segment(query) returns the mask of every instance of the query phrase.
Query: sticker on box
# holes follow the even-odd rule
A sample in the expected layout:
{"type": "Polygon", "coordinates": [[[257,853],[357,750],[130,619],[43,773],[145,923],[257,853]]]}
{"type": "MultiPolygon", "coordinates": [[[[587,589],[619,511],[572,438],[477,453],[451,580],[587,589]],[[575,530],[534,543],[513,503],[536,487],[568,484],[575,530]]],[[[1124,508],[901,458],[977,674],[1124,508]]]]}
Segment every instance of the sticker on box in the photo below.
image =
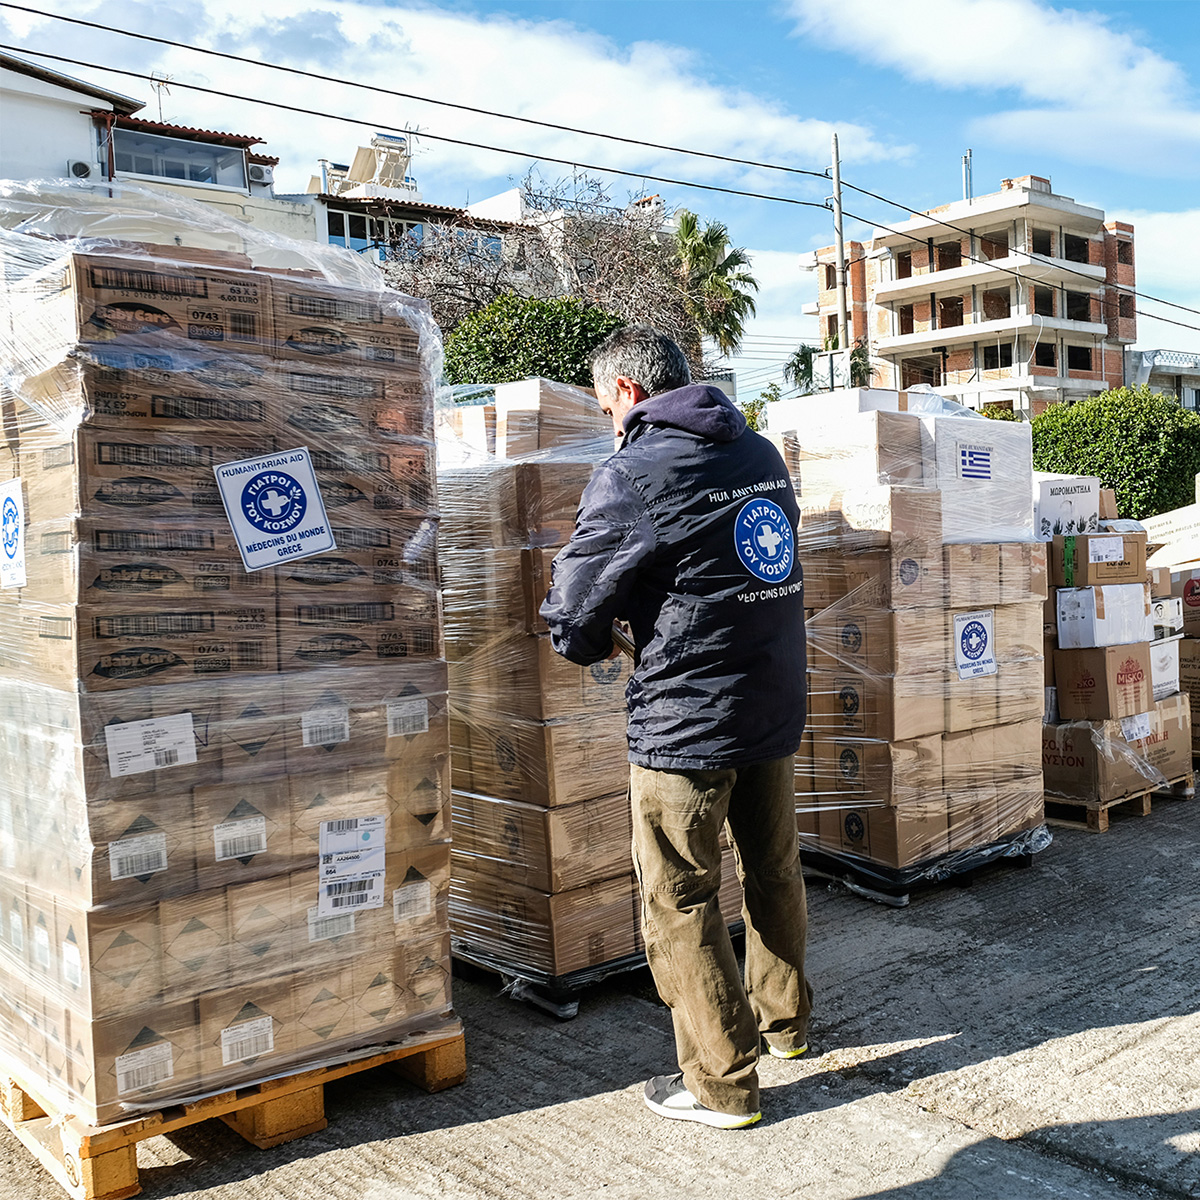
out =
{"type": "Polygon", "coordinates": [[[1120,536],[1113,537],[1091,537],[1088,544],[1089,562],[1094,564],[1105,563],[1121,563],[1125,560],[1124,538],[1120,536]]]}
{"type": "Polygon", "coordinates": [[[218,862],[249,858],[266,851],[267,847],[266,817],[260,816],[225,822],[213,826],[215,857],[218,862]]]}
{"type": "Polygon", "coordinates": [[[72,987],[81,987],[83,982],[82,959],[80,950],[77,944],[73,942],[64,942],[62,946],[62,972],[64,981],[72,987]]]}
{"type": "Polygon", "coordinates": [[[328,746],[350,741],[350,719],[348,706],[328,706],[309,710],[302,715],[302,741],[304,746],[328,746]]]}
{"type": "Polygon", "coordinates": [[[341,911],[383,907],[386,846],[386,818],[382,815],[324,821],[319,824],[319,876],[318,915],[325,916],[341,911]]]}
{"type": "Polygon", "coordinates": [[[960,479],[991,481],[993,477],[993,459],[994,447],[988,445],[970,444],[958,442],[957,473],[960,479]]]}
{"type": "Polygon", "coordinates": [[[959,679],[964,680],[998,673],[994,644],[994,610],[982,610],[954,615],[955,659],[959,679]]]}
{"type": "Polygon", "coordinates": [[[406,921],[419,919],[433,915],[433,889],[429,880],[422,879],[407,883],[395,889],[393,893],[393,923],[400,924],[406,921]]]}
{"type": "Polygon", "coordinates": [[[115,1068],[118,1095],[123,1095],[139,1091],[169,1081],[174,1077],[172,1043],[164,1041],[115,1057],[115,1068]]]}
{"type": "Polygon", "coordinates": [[[307,909],[307,930],[309,943],[333,939],[355,933],[355,911],[339,912],[333,915],[323,916],[319,913],[318,907],[314,906],[307,909]]]}
{"type": "Polygon", "coordinates": [[[427,699],[388,700],[386,707],[387,713],[388,737],[409,736],[429,732],[429,707],[427,699]]]}
{"type": "Polygon", "coordinates": [[[185,712],[163,717],[109,725],[105,730],[110,776],[114,778],[198,762],[192,712],[185,712]]]}
{"type": "Polygon", "coordinates": [[[252,1020],[238,1023],[222,1029],[220,1035],[223,1066],[228,1066],[272,1052],[274,1048],[273,1018],[268,1015],[252,1020]]]}
{"type": "Polygon", "coordinates": [[[0,588],[26,587],[25,548],[26,544],[24,510],[21,479],[13,479],[0,485],[0,588]]]}
{"type": "Polygon", "coordinates": [[[168,863],[167,840],[164,832],[127,837],[109,844],[110,877],[113,881],[150,875],[167,869],[168,863]]]}
{"type": "Polygon", "coordinates": [[[1121,725],[1122,735],[1128,743],[1150,737],[1152,730],[1150,712],[1121,719],[1121,725]]]}
{"type": "Polygon", "coordinates": [[[214,466],[218,488],[246,570],[250,572],[337,549],[307,447],[214,466]]]}

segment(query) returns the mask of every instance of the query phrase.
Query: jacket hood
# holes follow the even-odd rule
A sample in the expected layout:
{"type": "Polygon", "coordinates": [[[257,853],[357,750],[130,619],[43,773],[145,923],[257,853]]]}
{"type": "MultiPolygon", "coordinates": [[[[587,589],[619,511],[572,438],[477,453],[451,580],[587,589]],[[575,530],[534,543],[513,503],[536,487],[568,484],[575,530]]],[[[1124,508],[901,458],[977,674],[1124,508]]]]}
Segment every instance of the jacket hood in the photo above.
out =
{"type": "Polygon", "coordinates": [[[690,384],[683,387],[656,395],[635,405],[623,420],[626,436],[639,424],[664,426],[678,428],[716,442],[733,442],[748,428],[746,419],[739,409],[717,388],[702,384],[690,384]]]}

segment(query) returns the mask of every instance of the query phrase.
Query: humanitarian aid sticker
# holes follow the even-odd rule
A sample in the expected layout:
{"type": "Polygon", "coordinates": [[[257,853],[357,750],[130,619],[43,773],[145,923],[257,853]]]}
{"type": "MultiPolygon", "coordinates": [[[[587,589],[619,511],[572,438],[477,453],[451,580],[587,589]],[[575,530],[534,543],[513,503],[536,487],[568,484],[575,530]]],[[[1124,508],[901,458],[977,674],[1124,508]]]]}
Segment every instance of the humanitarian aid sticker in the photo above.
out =
{"type": "Polygon", "coordinates": [[[13,479],[0,485],[0,588],[22,587],[26,586],[24,512],[21,479],[13,479]]]}
{"type": "Polygon", "coordinates": [[[964,680],[998,673],[994,647],[994,610],[982,610],[955,615],[955,656],[959,679],[964,680]]]}
{"type": "Polygon", "coordinates": [[[337,549],[307,447],[214,466],[218,488],[245,567],[248,572],[337,549]]]}
{"type": "Polygon", "coordinates": [[[345,911],[383,907],[386,841],[386,817],[381,815],[323,821],[319,827],[319,875],[318,916],[325,916],[345,911]]]}
{"type": "Polygon", "coordinates": [[[1124,544],[1124,538],[1120,536],[1111,537],[1091,537],[1088,544],[1089,556],[1089,562],[1094,564],[1123,562],[1125,557],[1124,544]]]}
{"type": "Polygon", "coordinates": [[[1121,719],[1121,725],[1122,735],[1127,742],[1132,742],[1150,737],[1152,732],[1151,719],[1151,713],[1148,712],[1121,719]]]}
{"type": "Polygon", "coordinates": [[[792,526],[783,510],[771,500],[761,498],[748,501],[740,510],[735,521],[735,548],[739,559],[747,571],[756,578],[765,582],[777,583],[787,579],[795,563],[795,541],[792,526]]]}
{"type": "Polygon", "coordinates": [[[960,479],[989,481],[993,480],[993,460],[994,448],[990,445],[958,442],[957,447],[957,474],[960,479]]]}
{"type": "Polygon", "coordinates": [[[197,762],[197,752],[191,711],[162,717],[108,725],[105,730],[110,776],[114,778],[197,762]]]}

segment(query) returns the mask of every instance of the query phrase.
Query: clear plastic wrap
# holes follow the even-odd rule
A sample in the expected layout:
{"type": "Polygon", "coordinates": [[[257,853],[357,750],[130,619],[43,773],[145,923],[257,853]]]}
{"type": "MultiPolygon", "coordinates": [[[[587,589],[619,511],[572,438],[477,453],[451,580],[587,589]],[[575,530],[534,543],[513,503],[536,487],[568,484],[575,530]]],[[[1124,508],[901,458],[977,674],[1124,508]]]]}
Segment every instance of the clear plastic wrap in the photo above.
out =
{"type": "Polygon", "coordinates": [[[25,583],[0,590],[0,1045],[36,1094],[99,1123],[455,1027],[449,999],[449,709],[440,628],[432,388],[440,370],[440,341],[425,304],[385,290],[378,272],[344,251],[288,241],[150,188],[0,186],[0,330],[4,391],[0,483],[15,477],[24,507],[25,583]],[[246,572],[214,478],[214,466],[306,446],[336,546],[325,552],[246,572]]]}

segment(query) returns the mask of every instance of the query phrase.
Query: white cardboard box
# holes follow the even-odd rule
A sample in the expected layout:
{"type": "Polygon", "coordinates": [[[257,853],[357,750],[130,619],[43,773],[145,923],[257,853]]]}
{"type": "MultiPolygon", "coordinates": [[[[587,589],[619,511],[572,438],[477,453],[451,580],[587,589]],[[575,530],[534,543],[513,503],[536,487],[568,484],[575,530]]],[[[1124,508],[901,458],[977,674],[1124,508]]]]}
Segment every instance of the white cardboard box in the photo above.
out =
{"type": "Polygon", "coordinates": [[[1151,644],[1151,672],[1153,695],[1156,702],[1172,695],[1180,690],[1180,636],[1159,640],[1151,644]]]}
{"type": "Polygon", "coordinates": [[[1040,472],[1033,473],[1035,536],[1039,540],[1049,542],[1054,536],[1093,532],[1099,529],[1100,483],[1099,478],[1040,472]]]}
{"type": "Polygon", "coordinates": [[[1154,636],[1147,585],[1140,583],[1112,584],[1086,588],[1057,588],[1057,607],[1058,645],[1061,650],[1106,646],[1148,641],[1154,636]]]}

